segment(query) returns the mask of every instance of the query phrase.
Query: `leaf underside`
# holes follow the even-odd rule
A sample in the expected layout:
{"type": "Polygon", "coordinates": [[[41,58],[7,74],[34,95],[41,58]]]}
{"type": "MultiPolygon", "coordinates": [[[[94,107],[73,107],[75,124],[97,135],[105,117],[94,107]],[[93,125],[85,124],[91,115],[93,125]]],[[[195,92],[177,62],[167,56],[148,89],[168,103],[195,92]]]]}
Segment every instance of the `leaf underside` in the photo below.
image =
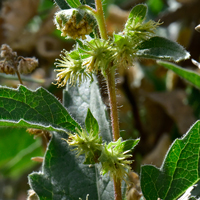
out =
{"type": "Polygon", "coordinates": [[[164,200],[175,200],[185,192],[188,188],[196,183],[199,179],[199,162],[200,140],[200,121],[197,121],[182,139],[176,139],[171,146],[162,165],[160,169],[150,165],[146,165],[142,166],[141,171],[141,183],[142,191],[146,200],[156,200],[160,198],[164,200]]]}
{"type": "Polygon", "coordinates": [[[85,120],[88,109],[89,108],[91,112],[94,117],[98,122],[100,135],[101,135],[103,140],[107,142],[108,142],[112,141],[112,137],[110,129],[110,126],[108,122],[108,117],[106,108],[103,102],[102,101],[96,79],[94,76],[94,80],[91,84],[90,81],[84,82],[83,84],[78,87],[67,87],[67,88],[64,92],[63,97],[64,105],[70,113],[73,118],[76,119],[79,124],[83,127],[85,126],[85,120]]]}

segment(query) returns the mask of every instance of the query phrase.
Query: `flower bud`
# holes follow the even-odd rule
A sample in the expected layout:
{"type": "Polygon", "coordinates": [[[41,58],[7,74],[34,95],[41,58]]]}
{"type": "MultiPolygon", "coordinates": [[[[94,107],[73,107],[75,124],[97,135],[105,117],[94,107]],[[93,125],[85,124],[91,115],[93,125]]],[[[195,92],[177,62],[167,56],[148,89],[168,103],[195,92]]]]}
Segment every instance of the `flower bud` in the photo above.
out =
{"type": "Polygon", "coordinates": [[[69,9],[65,10],[62,10],[56,13],[55,19],[55,23],[57,27],[58,30],[61,30],[62,33],[61,36],[68,36],[74,39],[80,38],[85,39],[86,39],[86,36],[84,35],[89,35],[93,30],[94,27],[96,23],[95,18],[91,15],[86,12],[86,11],[78,9],[69,9]]]}

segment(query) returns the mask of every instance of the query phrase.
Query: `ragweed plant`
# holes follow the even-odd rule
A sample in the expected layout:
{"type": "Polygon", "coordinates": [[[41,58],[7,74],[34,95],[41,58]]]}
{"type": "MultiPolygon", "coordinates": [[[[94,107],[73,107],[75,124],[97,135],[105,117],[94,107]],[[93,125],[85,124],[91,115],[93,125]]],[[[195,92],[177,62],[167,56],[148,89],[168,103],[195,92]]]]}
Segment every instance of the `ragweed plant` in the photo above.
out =
{"type": "MultiPolygon", "coordinates": [[[[78,155],[85,154],[85,164],[90,164],[101,163],[101,174],[109,174],[114,181],[115,200],[121,200],[121,181],[126,179],[132,161],[130,152],[140,140],[130,140],[124,141],[120,138],[115,89],[115,69],[121,67],[129,67],[133,65],[134,59],[138,57],[161,58],[166,58],[166,51],[164,50],[167,46],[162,46],[167,40],[156,36],[156,29],[161,23],[150,20],[145,22],[147,11],[146,5],[141,4],[134,7],[130,13],[129,17],[123,31],[116,34],[109,38],[106,31],[105,21],[102,8],[101,0],[96,0],[96,10],[86,5],[81,5],[78,0],[76,4],[67,2],[73,9],[62,10],[55,14],[55,22],[58,29],[61,30],[61,35],[70,38],[76,39],[77,43],[76,48],[69,52],[65,51],[61,56],[62,60],[58,60],[55,64],[57,68],[55,71],[59,72],[56,79],[58,86],[65,86],[67,82],[73,86],[77,81],[84,84],[84,80],[90,78],[92,81],[92,76],[100,72],[105,78],[107,82],[108,92],[110,102],[111,114],[112,132],[114,141],[107,144],[99,137],[98,132],[91,133],[92,129],[88,130],[78,130],[74,133],[70,133],[67,142],[70,146],[73,146],[78,155]],[[89,35],[97,23],[100,35],[93,31],[93,36],[89,35]]],[[[185,52],[183,48],[174,42],[170,49],[177,48],[185,55],[182,59],[187,58],[189,54],[185,52]]],[[[176,61],[176,57],[169,51],[171,59],[176,61]]],[[[98,126],[97,121],[93,119],[93,126],[98,126]]]]}
{"type": "MultiPolygon", "coordinates": [[[[63,92],[63,106],[57,99],[42,87],[34,91],[28,89],[22,85],[17,89],[12,89],[5,87],[0,87],[0,126],[14,126],[24,128],[42,129],[51,133],[51,139],[45,154],[41,172],[29,174],[29,184],[40,199],[56,200],[85,198],[88,193],[91,200],[123,200],[121,184],[123,179],[128,184],[127,177],[131,164],[135,158],[132,155],[132,151],[140,139],[123,140],[120,135],[115,87],[115,72],[117,68],[133,66],[133,62],[137,58],[165,59],[177,62],[181,60],[189,58],[189,53],[182,47],[176,43],[162,37],[156,36],[156,29],[161,22],[145,21],[147,13],[147,6],[143,4],[135,6],[131,11],[123,31],[108,37],[101,0],[95,0],[95,9],[77,0],[54,0],[61,10],[55,14],[55,23],[62,36],[76,40],[75,48],[70,51],[63,50],[61,56],[55,61],[57,75],[56,79],[58,87],[66,87],[63,92]],[[102,73],[106,81],[109,100],[111,129],[107,118],[104,105],[100,97],[98,85],[94,81],[96,73],[102,73]]],[[[199,173],[200,142],[199,123],[198,121],[187,134],[180,140],[176,140],[169,151],[161,168],[157,169],[153,166],[143,166],[141,170],[141,186],[144,198],[148,200],[157,200],[158,198],[172,200],[176,199],[185,192],[188,187],[200,180],[199,173]]],[[[0,72],[14,74],[22,64],[28,67],[35,66],[36,61],[19,57],[5,46],[1,51],[0,72]],[[5,53],[5,47],[10,52],[9,56],[5,53]],[[14,69],[10,61],[15,64],[14,69]]]]}

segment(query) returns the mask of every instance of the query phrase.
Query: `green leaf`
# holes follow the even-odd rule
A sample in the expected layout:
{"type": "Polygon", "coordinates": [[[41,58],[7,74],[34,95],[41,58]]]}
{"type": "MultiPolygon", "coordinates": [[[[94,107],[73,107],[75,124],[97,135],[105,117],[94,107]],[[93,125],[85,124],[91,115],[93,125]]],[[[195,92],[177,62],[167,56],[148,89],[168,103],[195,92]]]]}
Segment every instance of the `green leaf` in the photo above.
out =
{"type": "Polygon", "coordinates": [[[101,98],[96,78],[94,76],[94,80],[91,84],[90,81],[85,82],[78,87],[77,86],[71,87],[67,87],[64,91],[64,95],[63,99],[64,105],[70,113],[72,117],[78,121],[81,125],[83,128],[85,125],[85,120],[88,109],[89,107],[90,109],[92,114],[97,121],[99,125],[99,129],[100,135],[101,135],[103,140],[108,142],[112,141],[112,137],[110,129],[110,126],[108,122],[107,111],[105,106],[101,98]]]}
{"type": "Polygon", "coordinates": [[[125,29],[129,28],[127,27],[129,26],[134,23],[134,24],[141,23],[143,22],[146,16],[147,12],[147,6],[144,4],[138,4],[140,5],[136,5],[131,11],[129,15],[128,20],[125,26],[125,29]]]}
{"type": "Polygon", "coordinates": [[[66,0],[66,1],[69,5],[71,8],[77,8],[82,5],[79,0],[66,0]]]}
{"type": "Polygon", "coordinates": [[[78,157],[80,158],[75,157],[74,153],[69,149],[67,144],[62,138],[67,139],[67,134],[63,133],[54,133],[47,150],[45,157],[44,163],[42,168],[42,172],[36,173],[35,172],[29,175],[29,183],[31,187],[37,194],[41,200],[48,199],[58,200],[62,199],[77,200],[80,198],[85,199],[87,194],[89,194],[89,199],[100,200],[113,200],[114,198],[113,185],[108,176],[100,176],[100,165],[93,165],[91,166],[82,164],[84,160],[83,156],[78,157]]]}
{"type": "Polygon", "coordinates": [[[39,126],[43,127],[47,130],[55,130],[53,129],[59,130],[61,129],[65,131],[69,130],[74,131],[76,127],[80,129],[79,124],[71,117],[67,111],[57,99],[51,94],[46,90],[44,88],[40,88],[34,91],[32,91],[21,85],[18,89],[13,89],[5,87],[0,87],[0,113],[1,125],[7,124],[8,125],[13,123],[20,124],[15,126],[23,125],[21,127],[27,127],[29,123],[33,128],[37,128],[39,126]]]}
{"type": "Polygon", "coordinates": [[[63,9],[68,9],[70,5],[71,8],[76,8],[82,5],[79,0],[54,0],[56,4],[61,8],[59,9],[65,10],[63,9]]]}
{"type": "Polygon", "coordinates": [[[160,37],[156,36],[157,37],[153,37],[148,40],[146,40],[140,44],[139,44],[137,48],[138,50],[136,54],[139,57],[154,59],[165,59],[173,61],[178,62],[182,60],[187,59],[191,56],[190,55],[182,46],[177,43],[172,41],[165,38],[160,37]]]}
{"type": "Polygon", "coordinates": [[[61,128],[57,128],[50,126],[52,125],[46,126],[42,124],[38,124],[20,119],[22,120],[16,121],[4,120],[0,120],[0,127],[8,127],[23,128],[31,128],[40,129],[48,131],[63,131],[63,129],[61,128]]]}
{"type": "Polygon", "coordinates": [[[57,5],[58,5],[60,9],[65,10],[63,9],[68,9],[69,7],[66,1],[64,0],[54,0],[57,5]]]}
{"type": "Polygon", "coordinates": [[[119,42],[119,41],[124,39],[124,37],[123,36],[118,34],[114,34],[113,37],[114,35],[114,41],[115,43],[119,42]]]}
{"type": "Polygon", "coordinates": [[[139,143],[140,139],[132,139],[126,140],[122,142],[122,138],[120,138],[115,142],[110,142],[107,147],[110,148],[114,147],[113,148],[117,151],[120,152],[124,152],[128,151],[133,150],[135,146],[139,143]]]}
{"type": "Polygon", "coordinates": [[[146,165],[142,166],[141,171],[141,186],[143,194],[146,200],[156,200],[160,198],[164,200],[174,200],[184,193],[188,188],[196,183],[199,179],[199,160],[200,154],[199,156],[200,150],[200,121],[197,121],[182,139],[176,139],[171,146],[160,169],[150,165],[146,165]]]}
{"type": "Polygon", "coordinates": [[[88,107],[87,117],[86,115],[85,123],[86,129],[88,133],[93,133],[94,136],[98,134],[99,132],[99,128],[97,120],[95,119],[91,112],[89,108],[88,107]]]}
{"type": "Polygon", "coordinates": [[[140,139],[130,139],[126,140],[122,142],[117,146],[114,148],[117,150],[123,152],[129,151],[134,149],[135,146],[139,143],[140,139]]]}
{"type": "Polygon", "coordinates": [[[26,132],[26,129],[20,128],[11,128],[1,127],[0,130],[0,152],[2,152],[0,158],[0,168],[1,176],[8,178],[17,179],[23,175],[29,170],[38,164],[35,162],[31,161],[31,157],[42,156],[43,156],[43,150],[41,138],[33,139],[33,136],[26,132]]]}
{"type": "Polygon", "coordinates": [[[200,74],[197,73],[193,71],[186,69],[180,67],[172,63],[160,61],[158,61],[158,65],[159,64],[165,67],[166,68],[171,70],[181,77],[183,78],[195,86],[200,89],[200,74]]]}

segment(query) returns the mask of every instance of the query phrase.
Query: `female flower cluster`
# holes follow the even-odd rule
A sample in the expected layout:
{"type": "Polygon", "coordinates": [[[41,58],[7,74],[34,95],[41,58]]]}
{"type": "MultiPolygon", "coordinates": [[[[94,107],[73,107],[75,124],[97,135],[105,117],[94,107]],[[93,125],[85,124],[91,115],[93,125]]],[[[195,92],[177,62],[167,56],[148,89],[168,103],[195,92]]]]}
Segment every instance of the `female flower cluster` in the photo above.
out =
{"type": "MultiPolygon", "coordinates": [[[[62,36],[68,36],[72,38],[77,40],[78,44],[75,50],[68,52],[64,50],[62,56],[61,54],[61,59],[57,59],[55,64],[58,69],[54,70],[58,72],[56,81],[59,87],[65,86],[68,80],[70,84],[74,85],[77,81],[80,84],[87,79],[92,79],[92,75],[100,71],[105,77],[111,68],[121,67],[127,67],[132,66],[135,57],[137,53],[137,46],[143,41],[148,39],[154,35],[156,27],[161,24],[153,21],[149,21],[144,24],[144,13],[140,16],[134,14],[136,11],[133,9],[123,31],[117,34],[114,34],[108,41],[98,38],[98,36],[93,40],[89,35],[86,41],[84,41],[79,38],[86,39],[86,35],[88,35],[93,31],[96,25],[95,18],[84,10],[78,9],[70,9],[68,10],[63,10],[56,13],[55,22],[58,29],[62,31],[62,36]]],[[[146,10],[142,11],[146,13],[146,10]]]]}

